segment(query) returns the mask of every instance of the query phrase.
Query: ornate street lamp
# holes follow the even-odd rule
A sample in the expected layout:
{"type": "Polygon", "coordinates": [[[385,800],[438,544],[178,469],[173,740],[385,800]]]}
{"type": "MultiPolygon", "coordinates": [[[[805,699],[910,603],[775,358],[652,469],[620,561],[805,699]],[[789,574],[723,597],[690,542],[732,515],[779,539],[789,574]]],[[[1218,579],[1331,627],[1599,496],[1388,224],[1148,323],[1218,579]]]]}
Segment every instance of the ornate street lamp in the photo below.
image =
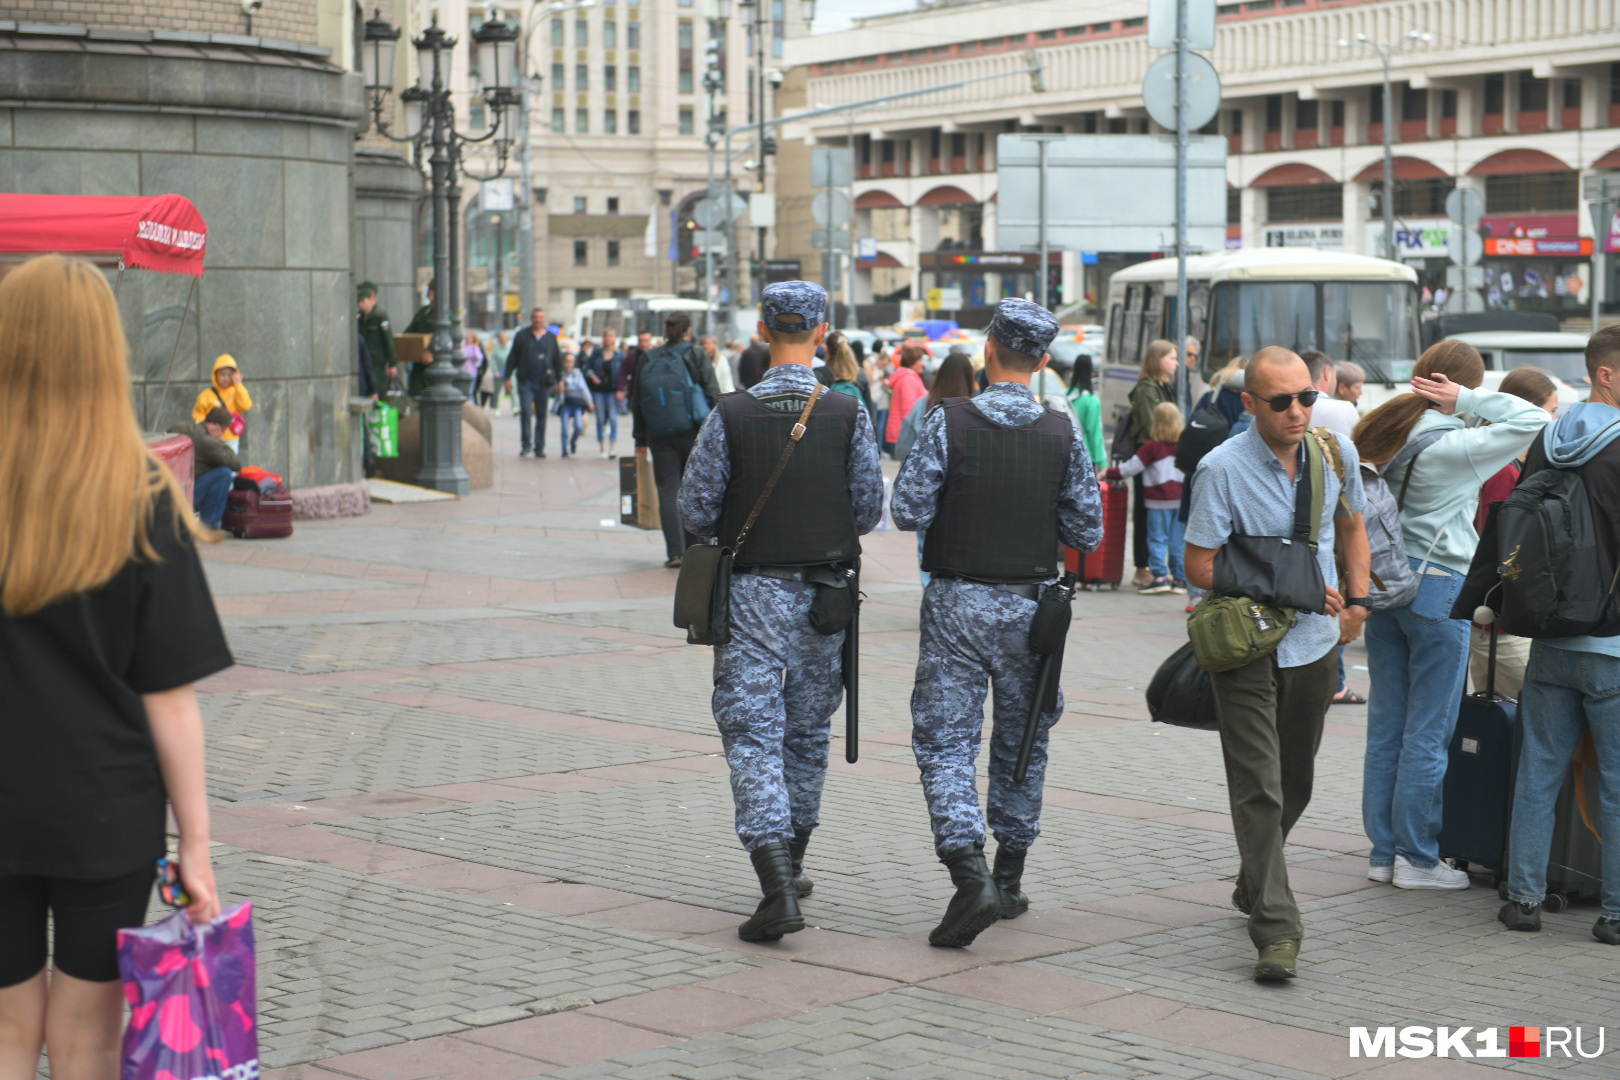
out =
{"type": "MultiPolygon", "coordinates": [[[[422,414],[422,467],[416,478],[418,484],[460,495],[469,491],[468,478],[461,461],[461,411],[468,394],[457,390],[458,366],[454,362],[458,316],[459,272],[452,215],[459,217],[461,146],[497,140],[506,110],[516,102],[516,90],[511,86],[516,29],[496,16],[475,33],[486,102],[495,113],[489,132],[475,139],[455,131],[455,113],[446,79],[445,57],[458,43],[439,26],[436,18],[412,43],[418,54],[418,84],[400,93],[403,133],[395,134],[381,114],[392,89],[394,49],[401,32],[377,14],[364,27],[364,66],[370,107],[377,132],[394,141],[414,145],[419,161],[427,151],[433,214],[433,254],[435,289],[431,351],[433,361],[426,372],[427,388],[419,397],[422,414]]],[[[512,140],[503,137],[497,141],[498,161],[495,173],[479,179],[492,179],[504,169],[512,140]]]]}

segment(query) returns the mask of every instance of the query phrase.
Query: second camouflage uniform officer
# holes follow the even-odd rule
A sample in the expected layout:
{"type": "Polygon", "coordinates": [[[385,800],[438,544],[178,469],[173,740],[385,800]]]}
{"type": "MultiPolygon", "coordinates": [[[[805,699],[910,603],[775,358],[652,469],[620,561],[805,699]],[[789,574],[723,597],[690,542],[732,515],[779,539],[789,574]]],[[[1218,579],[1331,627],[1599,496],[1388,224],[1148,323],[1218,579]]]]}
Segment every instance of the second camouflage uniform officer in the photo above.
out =
{"type": "Polygon", "coordinates": [[[843,632],[821,633],[812,625],[812,605],[823,590],[850,586],[844,571],[855,567],[862,535],[882,519],[883,483],[873,427],[856,398],[826,391],[812,374],[811,363],[826,334],[826,293],[813,283],[798,281],[769,285],[762,296],[759,332],[770,345],[771,366],[757,385],[722,397],[696,436],[677,501],[685,530],[733,546],[768,482],[812,394],[819,394],[796,448],[737,554],[730,596],[730,642],[715,647],[713,710],[729,764],[737,834],[754,865],[764,897],[757,911],[737,931],[744,940],[774,940],[805,926],[797,900],[811,888],[799,871],[811,832],[819,823],[819,807],[828,756],[830,718],[841,701],[843,632]]]}
{"type": "Polygon", "coordinates": [[[1028,388],[1032,376],[1045,362],[1059,323],[1045,308],[1013,297],[1000,302],[984,347],[988,388],[975,399],[950,399],[932,411],[896,479],[891,502],[892,518],[901,530],[926,530],[921,566],[933,575],[922,600],[920,653],[912,699],[913,742],[939,856],[957,889],[930,943],[964,947],[999,917],[1014,918],[1029,907],[1020,885],[1025,856],[1038,834],[1048,734],[1064,708],[1060,693],[1054,709],[1041,714],[1026,780],[1015,781],[1015,764],[1035,693],[1042,659],[1029,645],[1030,624],[1042,591],[1058,579],[1062,544],[1090,552],[1101,539],[1100,501],[1093,468],[1071,418],[1044,407],[1028,388]],[[975,776],[987,689],[994,692],[988,792],[989,827],[999,842],[993,877],[982,852],[987,834],[975,776]]]}

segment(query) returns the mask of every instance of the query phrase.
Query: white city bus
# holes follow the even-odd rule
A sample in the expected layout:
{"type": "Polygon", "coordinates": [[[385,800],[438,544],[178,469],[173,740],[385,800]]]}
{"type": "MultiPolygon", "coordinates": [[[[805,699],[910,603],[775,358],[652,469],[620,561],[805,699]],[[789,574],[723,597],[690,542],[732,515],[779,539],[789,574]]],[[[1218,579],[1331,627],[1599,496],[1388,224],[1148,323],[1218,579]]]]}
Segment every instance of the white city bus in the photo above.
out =
{"type": "MultiPolygon", "coordinates": [[[[1317,348],[1336,360],[1353,360],[1365,370],[1367,379],[1361,407],[1371,407],[1406,389],[1420,348],[1420,298],[1415,270],[1401,263],[1377,258],[1299,248],[1256,248],[1193,256],[1188,259],[1189,327],[1202,346],[1199,370],[1191,372],[1192,402],[1204,393],[1208,378],[1237,356],[1249,356],[1262,346],[1283,345],[1297,352],[1317,348]]],[[[1137,379],[1144,346],[1163,335],[1172,317],[1177,281],[1176,260],[1163,257],[1117,271],[1109,281],[1105,364],[1098,389],[1109,434],[1137,379]]]]}
{"type": "Polygon", "coordinates": [[[618,298],[589,300],[578,304],[568,330],[575,342],[588,338],[599,343],[605,329],[614,329],[621,341],[633,341],[638,333],[644,330],[650,332],[656,341],[662,342],[665,316],[676,311],[686,312],[690,316],[696,335],[705,333],[707,306],[699,300],[661,294],[618,298]]]}

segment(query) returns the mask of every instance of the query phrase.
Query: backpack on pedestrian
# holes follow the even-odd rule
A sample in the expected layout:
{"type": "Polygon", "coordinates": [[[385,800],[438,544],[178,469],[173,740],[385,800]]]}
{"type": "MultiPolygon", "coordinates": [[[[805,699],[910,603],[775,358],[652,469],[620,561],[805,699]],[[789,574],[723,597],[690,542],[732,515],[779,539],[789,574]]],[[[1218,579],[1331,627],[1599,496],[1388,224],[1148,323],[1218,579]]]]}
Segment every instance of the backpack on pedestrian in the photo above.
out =
{"type": "Polygon", "coordinates": [[[1227,439],[1230,429],[1228,421],[1216,402],[1217,389],[1206,394],[1191,414],[1179,440],[1174,461],[1175,466],[1186,477],[1192,477],[1200,461],[1211,451],[1227,439]]]}
{"type": "Polygon", "coordinates": [[[1620,575],[1615,552],[1603,548],[1581,467],[1560,467],[1550,463],[1520,483],[1495,511],[1495,551],[1480,553],[1497,561],[1498,586],[1492,607],[1501,612],[1503,631],[1529,638],[1560,638],[1587,635],[1612,636],[1620,632],[1620,595],[1616,588],[1620,575]]]}
{"type": "Polygon", "coordinates": [[[711,404],[693,378],[687,360],[688,348],[664,345],[651,350],[642,356],[635,373],[635,385],[646,433],[649,438],[668,438],[693,433],[710,412],[711,404]]]}
{"type": "Polygon", "coordinates": [[[1418,456],[1446,433],[1445,429],[1428,431],[1412,439],[1380,469],[1363,464],[1363,484],[1365,500],[1363,518],[1371,556],[1368,604],[1373,611],[1408,606],[1416,597],[1421,583],[1419,574],[1411,566],[1405,546],[1401,517],[1407,491],[1418,456]],[[1403,465],[1405,469],[1398,495],[1391,491],[1387,479],[1392,469],[1403,465]]]}

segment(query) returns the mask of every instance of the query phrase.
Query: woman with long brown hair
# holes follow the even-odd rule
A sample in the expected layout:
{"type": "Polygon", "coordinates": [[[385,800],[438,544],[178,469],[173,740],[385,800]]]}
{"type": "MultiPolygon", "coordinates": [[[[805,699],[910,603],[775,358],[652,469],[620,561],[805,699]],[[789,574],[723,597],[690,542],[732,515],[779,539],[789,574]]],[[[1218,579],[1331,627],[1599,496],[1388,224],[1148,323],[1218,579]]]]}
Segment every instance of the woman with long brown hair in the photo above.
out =
{"type": "Polygon", "coordinates": [[[1485,370],[1479,353],[1465,342],[1448,339],[1431,346],[1414,365],[1413,394],[1398,396],[1375,409],[1356,426],[1354,440],[1363,462],[1378,467],[1399,497],[1405,550],[1421,582],[1417,596],[1408,606],[1374,611],[1365,624],[1371,686],[1363,790],[1363,824],[1372,842],[1368,878],[1412,889],[1466,889],[1469,876],[1441,862],[1438,844],[1447,753],[1463,691],[1469,647],[1469,622],[1450,618],[1450,611],[1479,541],[1472,518],[1482,484],[1527,448],[1551,417],[1536,404],[1510,394],[1480,390],[1485,370]],[[1464,414],[1483,424],[1465,424],[1464,414]]]}
{"type": "Polygon", "coordinates": [[[0,818],[6,839],[0,843],[0,1080],[32,1078],[43,1043],[57,1080],[115,1080],[123,1003],[116,954],[116,930],[144,923],[158,859],[165,854],[165,812],[172,809],[179,833],[180,872],[194,921],[206,921],[220,910],[210,861],[202,721],[192,683],[232,664],[196,550],[197,531],[183,490],[147,449],[132,409],[126,344],[114,296],[98,268],[82,260],[47,255],[25,263],[0,282],[0,818]],[[47,973],[47,921],[54,925],[51,971],[47,973]]]}
{"type": "MultiPolygon", "coordinates": [[[[1129,394],[1132,452],[1152,438],[1153,413],[1159,404],[1174,401],[1173,381],[1179,364],[1179,354],[1175,342],[1156,338],[1144,348],[1138,381],[1129,394]]],[[[1136,570],[1134,585],[1140,588],[1149,585],[1153,580],[1148,544],[1148,511],[1142,477],[1132,477],[1132,511],[1133,553],[1136,570]]]]}

